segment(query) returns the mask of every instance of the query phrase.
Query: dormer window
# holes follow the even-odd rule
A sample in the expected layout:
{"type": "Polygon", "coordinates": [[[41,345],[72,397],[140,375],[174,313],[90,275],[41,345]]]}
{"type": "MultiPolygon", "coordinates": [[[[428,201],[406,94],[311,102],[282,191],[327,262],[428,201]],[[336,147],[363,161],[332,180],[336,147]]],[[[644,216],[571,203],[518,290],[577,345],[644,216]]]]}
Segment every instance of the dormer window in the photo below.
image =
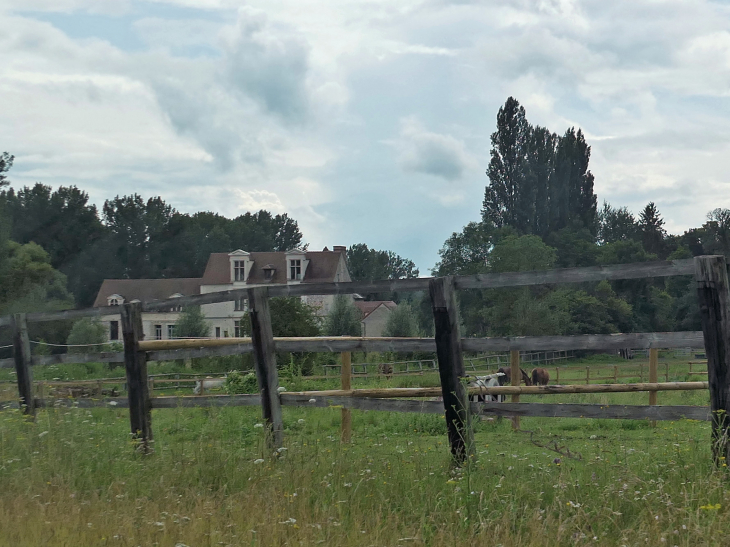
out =
{"type": "Polygon", "coordinates": [[[246,282],[252,267],[253,263],[250,257],[250,254],[240,249],[229,253],[231,282],[246,282]]]}
{"type": "Polygon", "coordinates": [[[290,269],[290,273],[289,280],[301,280],[302,275],[301,260],[299,259],[292,259],[289,261],[290,269]]]}
{"type": "Polygon", "coordinates": [[[299,249],[292,249],[286,252],[286,260],[287,270],[286,272],[287,282],[292,283],[301,282],[305,276],[309,261],[306,257],[306,251],[299,249]]]}
{"type": "Polygon", "coordinates": [[[118,306],[124,303],[124,299],[121,295],[117,294],[112,294],[114,295],[111,295],[107,298],[108,306],[118,306]]]}
{"type": "Polygon", "coordinates": [[[269,281],[273,279],[276,270],[274,266],[271,264],[267,264],[267,265],[263,267],[264,280],[269,281]]]}
{"type": "Polygon", "coordinates": [[[245,281],[245,262],[241,260],[241,261],[236,260],[234,263],[234,281],[245,281]]]}

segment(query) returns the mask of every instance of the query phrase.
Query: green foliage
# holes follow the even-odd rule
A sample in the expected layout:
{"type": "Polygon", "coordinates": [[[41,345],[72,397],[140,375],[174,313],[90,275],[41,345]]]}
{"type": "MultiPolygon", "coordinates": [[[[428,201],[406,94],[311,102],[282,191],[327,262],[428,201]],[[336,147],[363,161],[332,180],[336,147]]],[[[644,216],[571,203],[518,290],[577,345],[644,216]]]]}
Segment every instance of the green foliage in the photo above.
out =
{"type": "Polygon", "coordinates": [[[329,336],[360,336],[362,332],[361,327],[361,315],[359,311],[348,296],[342,295],[336,295],[330,311],[325,321],[324,331],[329,336]]]}
{"type": "Polygon", "coordinates": [[[199,306],[189,306],[184,308],[175,324],[174,330],[176,338],[201,338],[210,336],[210,324],[206,321],[205,316],[202,312],[199,306]]]}
{"type": "Polygon", "coordinates": [[[544,237],[550,233],[571,226],[587,229],[594,237],[598,228],[596,197],[593,190],[594,178],[589,169],[590,150],[580,129],[570,128],[560,138],[545,128],[532,126],[527,122],[525,110],[515,98],[509,97],[497,115],[497,129],[491,136],[490,162],[487,171],[489,183],[485,190],[482,212],[482,220],[497,227],[511,226],[521,234],[536,234],[544,237]]]}
{"type": "Polygon", "coordinates": [[[419,273],[418,269],[412,261],[404,258],[391,251],[380,251],[368,248],[367,244],[354,244],[347,249],[347,255],[348,270],[353,281],[369,280],[412,278],[418,277],[419,273]]]}
{"type": "Polygon", "coordinates": [[[599,213],[599,223],[598,238],[601,243],[611,243],[624,240],[630,240],[638,238],[639,228],[634,217],[626,207],[612,208],[608,202],[604,201],[603,207],[599,213]]]}
{"type": "Polygon", "coordinates": [[[433,274],[437,276],[454,275],[466,275],[478,273],[485,273],[487,269],[487,264],[498,230],[489,222],[469,222],[460,233],[454,232],[439,251],[440,260],[433,269],[433,274]]]}
{"type": "Polygon", "coordinates": [[[6,186],[8,184],[7,177],[4,173],[8,172],[13,165],[14,157],[7,152],[3,152],[0,156],[0,187],[6,186]]]}
{"type": "Polygon", "coordinates": [[[546,270],[553,267],[557,258],[557,254],[555,250],[544,243],[540,237],[532,235],[514,236],[507,237],[495,245],[489,257],[489,267],[491,272],[506,272],[546,270]]]}
{"type": "Polygon", "coordinates": [[[255,373],[251,372],[246,373],[235,370],[228,372],[224,388],[225,392],[230,395],[237,394],[254,394],[259,392],[257,379],[255,373]]]}
{"type": "Polygon", "coordinates": [[[321,331],[318,318],[316,314],[316,308],[306,304],[298,297],[276,297],[269,300],[273,334],[282,337],[308,337],[319,336],[321,331]]]}
{"type": "Polygon", "coordinates": [[[88,344],[93,344],[86,347],[75,347],[69,348],[69,353],[91,353],[105,351],[109,350],[103,345],[107,340],[107,332],[106,328],[100,321],[90,318],[82,318],[74,323],[66,343],[71,346],[78,346],[88,344]]]}
{"type": "Polygon", "coordinates": [[[417,337],[419,331],[416,316],[411,306],[407,303],[403,302],[396,307],[389,315],[383,332],[383,336],[390,337],[417,337]]]}

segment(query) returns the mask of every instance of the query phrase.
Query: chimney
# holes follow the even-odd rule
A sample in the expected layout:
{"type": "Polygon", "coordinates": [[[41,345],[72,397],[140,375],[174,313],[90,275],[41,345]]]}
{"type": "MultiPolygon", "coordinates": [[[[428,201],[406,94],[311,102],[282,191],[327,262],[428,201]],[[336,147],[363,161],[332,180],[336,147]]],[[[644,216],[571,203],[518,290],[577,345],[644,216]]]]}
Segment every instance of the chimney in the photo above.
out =
{"type": "Polygon", "coordinates": [[[333,246],[333,252],[347,253],[346,252],[346,247],[344,246],[333,246]]]}

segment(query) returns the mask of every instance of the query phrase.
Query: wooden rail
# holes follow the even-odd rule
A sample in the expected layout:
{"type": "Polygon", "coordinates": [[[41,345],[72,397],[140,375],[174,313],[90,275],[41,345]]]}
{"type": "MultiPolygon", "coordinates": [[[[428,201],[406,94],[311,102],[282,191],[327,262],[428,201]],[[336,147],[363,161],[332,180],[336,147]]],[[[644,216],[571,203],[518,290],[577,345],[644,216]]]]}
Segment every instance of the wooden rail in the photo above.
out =
{"type": "MultiPolygon", "coordinates": [[[[671,421],[686,419],[710,421],[710,408],[697,406],[668,406],[569,404],[524,403],[470,403],[471,415],[511,416],[553,418],[619,419],[671,421]]],[[[443,403],[438,401],[367,398],[356,398],[344,396],[312,396],[283,393],[280,397],[282,406],[317,408],[336,408],[375,411],[443,414],[443,403]]],[[[260,406],[262,398],[258,395],[219,395],[194,397],[156,397],[151,399],[152,409],[225,407],[242,406],[260,406]]],[[[63,408],[67,407],[90,408],[111,408],[126,409],[130,406],[126,398],[86,399],[35,399],[36,408],[63,408]]],[[[18,409],[17,402],[0,404],[0,410],[18,409]]]]}
{"type": "MultiPolygon", "coordinates": [[[[694,263],[692,259],[637,263],[561,269],[531,272],[518,272],[453,276],[455,290],[497,288],[551,284],[593,282],[603,280],[636,279],[694,274],[694,263]]],[[[427,291],[431,278],[406,279],[341,283],[303,283],[295,285],[266,286],[271,297],[282,296],[325,295],[364,293],[427,291]]],[[[142,303],[142,311],[158,311],[180,306],[197,305],[225,302],[247,297],[251,287],[142,303]]],[[[80,310],[67,310],[56,312],[39,312],[26,314],[28,322],[41,322],[78,319],[84,317],[94,317],[119,313],[118,305],[80,310]]],[[[0,327],[11,325],[11,316],[2,316],[0,320],[0,327]]]]}

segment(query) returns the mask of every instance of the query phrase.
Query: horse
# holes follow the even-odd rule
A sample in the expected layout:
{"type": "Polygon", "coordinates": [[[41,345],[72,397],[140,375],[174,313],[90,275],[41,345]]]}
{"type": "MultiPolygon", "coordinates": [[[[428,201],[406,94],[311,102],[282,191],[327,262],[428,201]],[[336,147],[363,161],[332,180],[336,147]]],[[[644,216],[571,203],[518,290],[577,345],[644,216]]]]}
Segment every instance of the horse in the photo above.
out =
{"type": "Polygon", "coordinates": [[[531,378],[533,385],[548,385],[549,381],[549,374],[546,368],[534,368],[531,372],[531,378]]]}
{"type": "MultiPolygon", "coordinates": [[[[505,374],[501,372],[498,372],[493,374],[485,376],[477,376],[475,380],[469,383],[469,387],[478,387],[480,388],[499,387],[499,379],[505,374]]],[[[479,394],[474,394],[469,396],[470,402],[504,402],[505,396],[503,395],[479,394]]]]}
{"type": "MultiPolygon", "coordinates": [[[[511,385],[511,367],[502,367],[498,369],[498,373],[502,373],[503,375],[499,377],[499,384],[503,386],[504,385],[511,385]]],[[[530,378],[522,368],[520,368],[522,383],[523,381],[527,387],[532,385],[530,378]]]]}
{"type": "Polygon", "coordinates": [[[378,373],[384,375],[385,375],[386,379],[390,379],[392,377],[394,370],[393,363],[379,363],[378,366],[378,373]]]}
{"type": "Polygon", "coordinates": [[[222,388],[226,383],[226,377],[222,378],[208,378],[196,381],[195,386],[193,391],[194,395],[199,395],[205,391],[216,388],[222,388]]]}

